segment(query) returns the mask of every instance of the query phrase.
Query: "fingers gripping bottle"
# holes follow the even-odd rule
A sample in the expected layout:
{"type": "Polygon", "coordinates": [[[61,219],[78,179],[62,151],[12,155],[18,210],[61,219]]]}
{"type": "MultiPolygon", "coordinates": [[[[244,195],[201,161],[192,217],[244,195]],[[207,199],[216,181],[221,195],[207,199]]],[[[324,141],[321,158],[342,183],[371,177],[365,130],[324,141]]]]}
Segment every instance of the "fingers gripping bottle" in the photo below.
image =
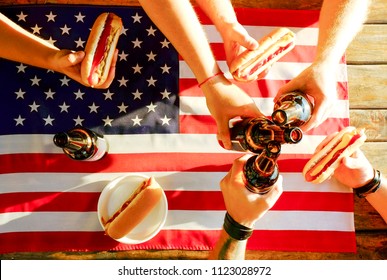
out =
{"type": "Polygon", "coordinates": [[[280,126],[288,126],[297,127],[301,126],[309,120],[312,114],[313,109],[313,105],[306,95],[299,91],[283,94],[274,105],[274,110],[272,114],[272,119],[274,123],[280,126]]]}
{"type": "Polygon", "coordinates": [[[260,194],[264,194],[268,193],[276,182],[278,178],[279,174],[277,162],[277,158],[280,156],[281,145],[274,141],[272,141],[267,144],[265,148],[261,154],[250,157],[245,164],[243,172],[244,172],[245,185],[248,190],[254,193],[260,194]]]}
{"type": "Polygon", "coordinates": [[[282,128],[276,125],[270,120],[264,117],[258,118],[248,118],[236,121],[232,125],[230,129],[230,136],[233,150],[240,151],[248,151],[254,153],[260,153],[268,142],[275,141],[281,144],[289,143],[294,144],[301,141],[303,134],[300,128],[294,127],[290,127],[282,128]]]}
{"type": "Polygon", "coordinates": [[[107,153],[108,147],[106,140],[100,135],[90,130],[83,127],[76,127],[66,132],[61,132],[54,135],[53,141],[55,145],[63,149],[64,153],[74,160],[95,161],[100,159],[107,153]]]}

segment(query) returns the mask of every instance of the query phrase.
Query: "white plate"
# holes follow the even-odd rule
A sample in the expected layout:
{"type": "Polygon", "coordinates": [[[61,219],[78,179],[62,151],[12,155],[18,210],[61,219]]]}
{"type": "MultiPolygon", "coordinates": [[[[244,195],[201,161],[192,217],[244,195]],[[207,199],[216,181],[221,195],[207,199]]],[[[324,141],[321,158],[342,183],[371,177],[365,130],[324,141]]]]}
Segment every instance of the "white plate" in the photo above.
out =
{"type": "MultiPolygon", "coordinates": [[[[150,178],[141,174],[131,174],[131,175],[119,177],[110,182],[103,190],[99,198],[98,205],[98,219],[103,229],[105,229],[101,219],[106,221],[116,212],[138,186],[145,180],[150,178]]],[[[162,198],[152,211],[147,215],[143,221],[139,224],[126,236],[116,240],[122,243],[129,244],[137,244],[145,242],[151,239],[160,231],[166,220],[168,208],[166,197],[164,191],[162,197],[162,198]]]]}

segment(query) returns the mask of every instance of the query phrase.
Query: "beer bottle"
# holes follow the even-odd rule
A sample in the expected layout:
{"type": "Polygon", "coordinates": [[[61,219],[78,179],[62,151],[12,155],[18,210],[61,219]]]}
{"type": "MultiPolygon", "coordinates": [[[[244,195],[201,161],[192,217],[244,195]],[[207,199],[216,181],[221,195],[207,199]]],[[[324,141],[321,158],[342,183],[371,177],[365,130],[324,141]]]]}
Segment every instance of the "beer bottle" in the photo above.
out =
{"type": "Polygon", "coordinates": [[[236,121],[232,125],[230,129],[230,137],[232,145],[232,149],[238,151],[247,151],[255,153],[259,153],[263,150],[265,145],[270,141],[275,141],[281,144],[291,143],[292,144],[298,143],[302,138],[303,134],[300,128],[294,127],[288,127],[282,128],[276,125],[270,120],[264,117],[260,117],[258,118],[248,118],[236,121]]]}
{"type": "Polygon", "coordinates": [[[243,172],[244,172],[245,185],[248,190],[254,193],[261,194],[265,194],[271,190],[273,184],[277,181],[279,174],[277,160],[280,154],[281,146],[278,142],[270,141],[265,147],[261,154],[250,157],[245,164],[243,172]]]}
{"type": "Polygon", "coordinates": [[[295,91],[282,95],[278,101],[274,105],[274,110],[272,114],[272,119],[274,123],[280,126],[287,126],[298,127],[302,125],[307,122],[310,118],[313,110],[313,105],[310,101],[306,95],[299,91],[295,91]]]}
{"type": "Polygon", "coordinates": [[[76,127],[66,132],[61,132],[54,135],[53,141],[55,145],[63,149],[64,153],[74,160],[95,161],[100,159],[107,153],[108,147],[106,140],[100,135],[90,130],[83,127],[76,127]]]}

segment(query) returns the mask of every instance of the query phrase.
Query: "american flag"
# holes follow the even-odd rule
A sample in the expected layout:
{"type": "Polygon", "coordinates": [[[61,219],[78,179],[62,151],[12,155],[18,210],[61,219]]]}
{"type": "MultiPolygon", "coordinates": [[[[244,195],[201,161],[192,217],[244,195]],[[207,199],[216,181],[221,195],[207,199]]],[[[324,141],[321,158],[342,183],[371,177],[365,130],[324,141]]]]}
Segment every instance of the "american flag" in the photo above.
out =
{"type": "MultiPolygon", "coordinates": [[[[3,7],[1,12],[27,30],[50,41],[60,48],[82,50],[85,46],[90,29],[97,16],[103,12],[114,12],[123,19],[124,28],[118,43],[119,55],[117,65],[116,78],[109,89],[99,90],[85,87],[61,74],[5,60],[0,60],[0,82],[2,86],[0,108],[0,252],[53,251],[80,251],[154,249],[210,250],[216,241],[223,223],[225,209],[219,183],[240,153],[224,150],[217,144],[215,123],[206,106],[204,96],[188,66],[140,7],[122,7],[41,5],[3,7]],[[113,179],[133,172],[155,177],[165,191],[169,209],[166,223],[158,235],[149,241],[136,245],[121,244],[106,236],[98,221],[97,206],[99,196],[104,187],[113,179]],[[80,162],[69,159],[52,142],[54,133],[68,130],[76,125],[81,125],[104,135],[109,144],[109,154],[97,162],[80,162]]],[[[328,134],[349,124],[349,113],[345,58],[342,59],[337,79],[340,97],[336,109],[325,123],[305,135],[300,144],[284,146],[279,161],[279,169],[284,178],[284,193],[274,207],[256,225],[255,231],[246,246],[251,250],[311,251],[330,252],[355,252],[355,242],[352,192],[332,180],[317,186],[305,182],[300,172],[317,145],[328,134]]],[[[260,38],[276,27],[286,26],[296,33],[297,40],[295,49],[275,64],[266,79],[246,84],[238,84],[249,93],[266,115],[271,115],[273,104],[272,100],[279,88],[311,63],[315,54],[318,32],[318,11],[296,11],[247,9],[237,8],[237,17],[253,37],[260,38]]],[[[221,68],[229,76],[221,39],[212,23],[201,11],[197,10],[221,68]]]]}

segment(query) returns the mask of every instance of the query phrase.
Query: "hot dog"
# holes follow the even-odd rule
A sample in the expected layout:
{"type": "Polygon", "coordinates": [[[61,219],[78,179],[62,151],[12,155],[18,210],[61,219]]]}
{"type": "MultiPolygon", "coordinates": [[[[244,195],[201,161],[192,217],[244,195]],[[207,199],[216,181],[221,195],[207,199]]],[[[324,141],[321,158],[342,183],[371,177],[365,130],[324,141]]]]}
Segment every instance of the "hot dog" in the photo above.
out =
{"type": "Polygon", "coordinates": [[[354,127],[350,126],[343,129],[328,142],[321,150],[314,154],[310,160],[306,164],[303,169],[303,175],[306,181],[318,184],[321,183],[330,177],[338,166],[344,157],[352,155],[356,149],[360,147],[366,141],[366,136],[363,129],[359,130],[354,127]]]}
{"type": "Polygon", "coordinates": [[[161,187],[153,177],[149,177],[151,178],[144,180],[114,214],[105,222],[102,218],[102,223],[105,229],[105,233],[114,239],[119,239],[125,236],[133,230],[151,211],[158,203],[162,196],[163,191],[161,187]]]}
{"type": "Polygon", "coordinates": [[[84,83],[94,87],[103,84],[106,80],[108,76],[114,54],[122,28],[122,19],[113,13],[103,13],[97,17],[90,32],[85,49],[85,57],[81,65],[81,76],[84,83]]]}
{"type": "Polygon", "coordinates": [[[287,28],[279,28],[274,30],[259,41],[259,47],[255,50],[246,50],[233,60],[230,65],[230,71],[234,79],[238,81],[247,82],[262,78],[266,75],[270,67],[283,56],[294,48],[295,44],[295,34],[287,28]]]}

